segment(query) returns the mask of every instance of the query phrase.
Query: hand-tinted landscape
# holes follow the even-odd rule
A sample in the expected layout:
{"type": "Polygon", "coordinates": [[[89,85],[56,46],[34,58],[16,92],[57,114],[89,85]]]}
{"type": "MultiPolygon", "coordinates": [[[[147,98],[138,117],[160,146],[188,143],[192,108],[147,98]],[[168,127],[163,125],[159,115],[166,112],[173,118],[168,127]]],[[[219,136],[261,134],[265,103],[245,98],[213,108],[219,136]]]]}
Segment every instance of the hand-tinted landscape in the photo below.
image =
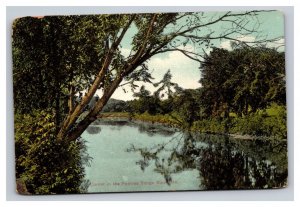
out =
{"type": "Polygon", "coordinates": [[[230,12],[117,14],[24,17],[14,20],[12,37],[15,131],[16,188],[20,194],[54,194],[153,191],[265,189],[286,187],[288,178],[287,148],[285,50],[284,41],[284,15],[277,11],[252,11],[230,12]]]}

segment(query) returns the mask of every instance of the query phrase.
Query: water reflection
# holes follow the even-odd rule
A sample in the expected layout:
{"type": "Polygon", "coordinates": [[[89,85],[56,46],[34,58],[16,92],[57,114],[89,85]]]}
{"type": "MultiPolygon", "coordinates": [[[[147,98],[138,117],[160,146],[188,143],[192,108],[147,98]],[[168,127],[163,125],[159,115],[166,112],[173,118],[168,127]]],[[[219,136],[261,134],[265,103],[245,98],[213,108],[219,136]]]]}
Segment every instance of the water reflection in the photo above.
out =
{"type": "Polygon", "coordinates": [[[85,130],[90,134],[96,134],[100,133],[101,129],[101,127],[100,126],[96,126],[92,125],[90,126],[85,130]]]}
{"type": "Polygon", "coordinates": [[[153,162],[156,165],[154,171],[162,175],[167,183],[171,184],[173,175],[185,171],[195,169],[199,172],[199,177],[200,183],[199,189],[213,190],[230,189],[246,189],[277,188],[287,186],[287,150],[286,142],[282,141],[246,140],[241,140],[233,139],[228,136],[221,135],[193,134],[190,132],[185,132],[173,137],[170,141],[161,144],[140,148],[132,144],[127,152],[139,152],[141,158],[136,164],[140,166],[142,171],[153,162]]]}
{"type": "Polygon", "coordinates": [[[135,125],[138,127],[138,131],[141,133],[145,133],[149,136],[154,136],[152,135],[158,134],[166,137],[171,136],[175,134],[175,130],[169,129],[165,127],[153,124],[148,124],[140,123],[135,125]]]}
{"type": "Polygon", "coordinates": [[[96,127],[100,125],[107,125],[109,126],[111,130],[117,130],[119,131],[122,127],[123,126],[128,126],[135,127],[137,128],[139,133],[145,133],[150,137],[156,134],[158,134],[167,137],[174,135],[176,133],[177,129],[173,128],[169,128],[159,124],[152,123],[152,124],[145,122],[137,121],[121,120],[117,120],[111,119],[113,120],[99,120],[89,127],[96,127]]]}

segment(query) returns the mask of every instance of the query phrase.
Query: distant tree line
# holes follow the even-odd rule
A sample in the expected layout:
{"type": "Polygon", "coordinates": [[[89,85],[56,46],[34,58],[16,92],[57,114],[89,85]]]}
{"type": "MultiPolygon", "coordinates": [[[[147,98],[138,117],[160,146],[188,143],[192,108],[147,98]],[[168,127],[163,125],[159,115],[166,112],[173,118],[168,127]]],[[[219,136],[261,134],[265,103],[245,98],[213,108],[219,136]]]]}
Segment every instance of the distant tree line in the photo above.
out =
{"type": "Polygon", "coordinates": [[[110,112],[128,112],[133,116],[136,114],[149,114],[149,116],[162,115],[168,115],[173,120],[157,120],[162,122],[171,123],[176,122],[176,125],[189,130],[193,129],[202,132],[247,134],[257,136],[270,136],[283,139],[287,138],[286,115],[285,67],[284,52],[279,52],[272,48],[268,48],[263,46],[255,47],[249,47],[242,45],[236,45],[234,49],[230,51],[218,48],[214,48],[210,53],[205,55],[203,62],[200,68],[201,72],[200,82],[202,87],[195,89],[183,89],[171,81],[172,75],[168,70],[161,81],[153,84],[157,89],[152,93],[143,85],[134,95],[136,99],[125,102],[119,102],[114,106],[110,106],[110,112]]]}
{"type": "Polygon", "coordinates": [[[201,77],[199,81],[203,87],[196,89],[182,89],[175,83],[171,82],[172,74],[168,70],[160,82],[152,84],[157,87],[160,86],[153,94],[143,86],[134,95],[137,99],[121,103],[119,102],[114,106],[110,106],[111,111],[142,113],[148,112],[150,115],[163,114],[174,112],[178,113],[187,122],[191,124],[195,121],[201,119],[205,119],[213,117],[228,118],[230,113],[234,113],[237,116],[242,117],[270,107],[273,102],[284,107],[286,103],[285,80],[285,63],[284,52],[279,52],[274,49],[268,48],[262,46],[258,47],[236,46],[233,50],[229,51],[224,49],[214,48],[210,53],[205,55],[204,60],[200,68],[201,72],[201,77]]]}

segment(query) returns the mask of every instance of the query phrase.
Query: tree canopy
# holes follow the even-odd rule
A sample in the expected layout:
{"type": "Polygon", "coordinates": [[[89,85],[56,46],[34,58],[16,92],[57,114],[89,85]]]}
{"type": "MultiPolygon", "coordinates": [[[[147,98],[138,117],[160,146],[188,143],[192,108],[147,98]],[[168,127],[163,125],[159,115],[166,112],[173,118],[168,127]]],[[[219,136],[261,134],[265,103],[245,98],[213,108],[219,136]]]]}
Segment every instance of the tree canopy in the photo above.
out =
{"type": "Polygon", "coordinates": [[[279,104],[285,105],[286,101],[285,90],[285,65],[284,52],[279,52],[272,48],[260,47],[252,47],[242,46],[230,51],[224,49],[214,48],[210,54],[205,56],[204,61],[201,67],[201,72],[202,76],[200,82],[202,84],[204,92],[203,98],[207,100],[209,108],[210,114],[218,114],[225,112],[229,113],[230,110],[238,114],[246,114],[250,111],[255,112],[259,109],[263,109],[270,105],[273,101],[279,104]]]}
{"type": "MultiPolygon", "coordinates": [[[[49,107],[55,109],[56,113],[57,139],[73,140],[77,139],[102,110],[111,96],[123,80],[128,80],[134,88],[134,80],[151,81],[148,70],[147,62],[155,55],[177,50],[193,60],[201,62],[203,58],[202,48],[212,47],[213,41],[223,39],[241,42],[238,36],[254,35],[259,34],[257,24],[249,24],[249,21],[256,17],[260,11],[247,11],[245,12],[221,12],[209,14],[203,12],[193,13],[173,13],[137,14],[78,16],[58,16],[37,18],[29,17],[17,19],[14,23],[13,41],[14,75],[15,107],[17,111],[29,111],[35,108],[44,108],[49,107]],[[132,39],[130,52],[128,56],[124,56],[121,52],[122,42],[126,34],[133,26],[137,30],[132,39]],[[97,91],[101,91],[102,95],[90,110],[82,117],[82,113],[97,91]],[[195,46],[195,51],[184,49],[187,44],[195,46]],[[214,29],[222,26],[227,28],[218,32],[214,29]],[[80,96],[80,102],[74,102],[75,96],[80,96]],[[36,83],[33,87],[32,82],[36,83]]],[[[258,37],[253,43],[262,43],[270,40],[258,37]]]]}

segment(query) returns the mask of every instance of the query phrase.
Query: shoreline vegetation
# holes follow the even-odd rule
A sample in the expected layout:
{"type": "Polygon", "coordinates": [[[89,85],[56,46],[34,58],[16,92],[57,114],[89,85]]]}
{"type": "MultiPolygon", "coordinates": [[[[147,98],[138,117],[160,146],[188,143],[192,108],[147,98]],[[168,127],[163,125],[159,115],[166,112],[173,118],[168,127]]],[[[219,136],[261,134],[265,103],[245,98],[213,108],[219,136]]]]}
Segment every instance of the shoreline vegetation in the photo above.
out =
{"type": "MultiPolygon", "coordinates": [[[[275,139],[280,140],[286,140],[286,115],[282,115],[282,110],[278,105],[273,105],[270,108],[262,112],[242,117],[238,117],[233,114],[227,119],[214,118],[195,121],[191,126],[190,131],[208,134],[225,134],[230,136],[231,138],[252,140],[257,139],[271,140],[275,139]]],[[[101,123],[98,121],[130,121],[138,124],[142,123],[146,123],[161,127],[166,127],[170,129],[174,129],[180,131],[182,127],[179,119],[176,115],[164,114],[165,115],[160,114],[152,115],[147,112],[140,114],[133,114],[126,112],[104,112],[99,115],[93,125],[101,123]]]]}

